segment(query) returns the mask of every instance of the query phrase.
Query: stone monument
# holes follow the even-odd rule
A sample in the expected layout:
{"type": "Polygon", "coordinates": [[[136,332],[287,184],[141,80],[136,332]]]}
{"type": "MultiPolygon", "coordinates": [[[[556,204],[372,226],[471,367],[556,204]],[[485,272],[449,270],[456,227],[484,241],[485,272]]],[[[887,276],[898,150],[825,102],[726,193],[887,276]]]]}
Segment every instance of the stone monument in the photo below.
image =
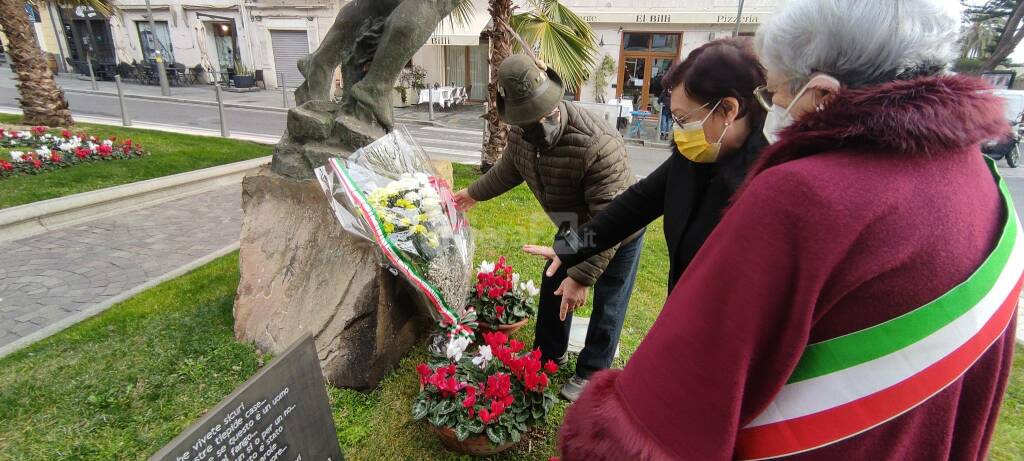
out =
{"type": "Polygon", "coordinates": [[[277,354],[307,332],[313,336],[324,377],[335,386],[371,389],[430,328],[431,321],[417,304],[424,301],[403,281],[384,268],[381,255],[369,241],[345,232],[335,218],[312,172],[330,157],[345,157],[393,129],[392,89],[401,70],[434,31],[438,23],[454,9],[459,0],[354,0],[344,6],[318,49],[298,63],[306,80],[295,92],[297,107],[289,111],[286,130],[275,149],[271,166],[243,179],[243,219],[240,254],[241,277],[234,308],[236,339],[255,343],[262,351],[277,354]],[[329,100],[334,71],[340,64],[345,88],[338,102],[329,100]]]}

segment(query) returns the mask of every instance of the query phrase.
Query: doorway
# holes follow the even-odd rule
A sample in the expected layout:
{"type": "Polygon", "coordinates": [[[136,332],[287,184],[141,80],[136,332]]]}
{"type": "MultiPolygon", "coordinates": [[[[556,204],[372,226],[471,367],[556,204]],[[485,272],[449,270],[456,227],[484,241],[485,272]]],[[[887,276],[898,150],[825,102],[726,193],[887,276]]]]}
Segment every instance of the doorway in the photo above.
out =
{"type": "Polygon", "coordinates": [[[641,32],[624,32],[620,53],[617,88],[617,97],[632,99],[636,110],[647,110],[656,115],[661,113],[661,109],[658,97],[662,90],[660,80],[678,57],[681,33],[641,32]]]}
{"type": "Polygon", "coordinates": [[[212,22],[210,25],[212,32],[214,44],[216,50],[218,67],[221,72],[227,72],[234,69],[235,63],[239,58],[237,51],[237,38],[235,28],[233,22],[212,22]]]}

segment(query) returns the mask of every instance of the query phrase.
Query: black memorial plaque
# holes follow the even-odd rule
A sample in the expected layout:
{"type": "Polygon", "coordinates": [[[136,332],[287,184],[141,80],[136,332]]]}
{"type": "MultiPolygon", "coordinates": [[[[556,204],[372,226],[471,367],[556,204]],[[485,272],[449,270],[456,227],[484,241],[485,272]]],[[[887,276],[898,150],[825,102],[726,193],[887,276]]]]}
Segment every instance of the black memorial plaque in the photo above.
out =
{"type": "Polygon", "coordinates": [[[151,457],[149,461],[340,461],[344,459],[341,453],[315,346],[312,337],[307,334],[272,361],[193,425],[151,457]]]}

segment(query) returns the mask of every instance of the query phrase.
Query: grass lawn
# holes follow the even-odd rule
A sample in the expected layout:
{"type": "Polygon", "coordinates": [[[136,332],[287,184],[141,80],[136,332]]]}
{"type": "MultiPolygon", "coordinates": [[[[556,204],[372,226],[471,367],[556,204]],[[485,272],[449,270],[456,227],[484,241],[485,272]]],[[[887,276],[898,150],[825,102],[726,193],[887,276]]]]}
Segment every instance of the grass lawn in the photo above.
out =
{"type": "MultiPolygon", "coordinates": [[[[231,312],[238,277],[236,253],[220,259],[185,276],[156,287],[97,316],[0,361],[0,460],[113,459],[143,459],[157,450],[256,371],[268,357],[233,340],[231,312]]],[[[417,348],[371,393],[332,389],[329,393],[340,440],[347,459],[362,460],[460,459],[442,446],[422,422],[410,421],[411,402],[417,391],[415,365],[426,357],[424,348],[417,348]]],[[[480,204],[469,215],[478,233],[478,259],[492,260],[503,254],[525,276],[539,280],[541,261],[521,255],[518,248],[525,242],[546,243],[554,230],[526,188],[522,186],[498,200],[480,204]]],[[[622,336],[620,366],[634,351],[659,312],[665,296],[666,250],[659,221],[649,228],[638,280],[622,336]]],[[[995,461],[1024,460],[1024,350],[1018,350],[1015,370],[990,456],[995,461]]],[[[511,460],[545,460],[554,453],[554,440],[567,403],[558,403],[547,426],[537,429],[526,441],[496,459],[511,460]]],[[[457,186],[464,186],[476,176],[468,166],[455,165],[457,186]]],[[[530,327],[515,335],[529,343],[533,333],[530,327]]],[[[558,387],[568,378],[569,372],[563,370],[554,382],[558,387]]]]}
{"type": "MultiPolygon", "coordinates": [[[[230,163],[265,156],[272,154],[272,146],[243,141],[110,126],[79,123],[75,129],[105,139],[114,136],[121,140],[129,138],[141,144],[151,154],[142,158],[104,162],[91,162],[36,175],[20,176],[0,180],[0,209],[52,198],[230,163]]],[[[0,124],[20,124],[21,115],[0,114],[0,124]]],[[[1,158],[10,159],[5,153],[11,149],[0,148],[1,158]]]]}

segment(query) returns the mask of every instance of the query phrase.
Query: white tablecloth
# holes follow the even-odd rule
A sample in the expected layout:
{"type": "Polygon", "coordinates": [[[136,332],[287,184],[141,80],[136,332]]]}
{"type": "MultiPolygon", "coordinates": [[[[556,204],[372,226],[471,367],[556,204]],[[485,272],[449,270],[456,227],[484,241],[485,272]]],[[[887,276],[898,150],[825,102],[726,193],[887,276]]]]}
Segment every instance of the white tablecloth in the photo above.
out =
{"type": "Polygon", "coordinates": [[[419,96],[419,103],[427,103],[432,102],[442,108],[447,108],[462,102],[462,87],[447,86],[449,87],[444,87],[425,89],[421,90],[419,96]]]}
{"type": "Polygon", "coordinates": [[[632,117],[631,113],[634,109],[633,101],[628,99],[611,99],[606,102],[606,104],[620,107],[620,116],[625,117],[628,123],[632,121],[632,117]]]}

